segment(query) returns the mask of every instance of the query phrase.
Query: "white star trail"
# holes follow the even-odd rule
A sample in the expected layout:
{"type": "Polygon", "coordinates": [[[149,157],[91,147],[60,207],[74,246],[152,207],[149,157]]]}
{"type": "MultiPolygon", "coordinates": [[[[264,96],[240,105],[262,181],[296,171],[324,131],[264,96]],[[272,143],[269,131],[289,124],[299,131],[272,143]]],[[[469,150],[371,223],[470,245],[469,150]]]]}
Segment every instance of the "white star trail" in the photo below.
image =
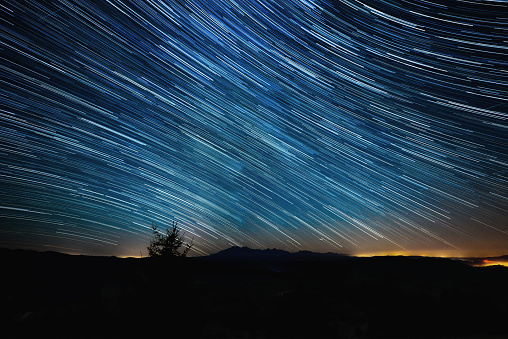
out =
{"type": "Polygon", "coordinates": [[[176,219],[189,239],[194,237],[195,255],[210,254],[233,245],[242,246],[351,253],[449,251],[460,254],[479,250],[508,251],[508,6],[505,2],[433,1],[192,1],[5,1],[0,5],[0,246],[66,249],[71,252],[113,255],[138,255],[149,243],[151,222],[166,226],[176,219]]]}

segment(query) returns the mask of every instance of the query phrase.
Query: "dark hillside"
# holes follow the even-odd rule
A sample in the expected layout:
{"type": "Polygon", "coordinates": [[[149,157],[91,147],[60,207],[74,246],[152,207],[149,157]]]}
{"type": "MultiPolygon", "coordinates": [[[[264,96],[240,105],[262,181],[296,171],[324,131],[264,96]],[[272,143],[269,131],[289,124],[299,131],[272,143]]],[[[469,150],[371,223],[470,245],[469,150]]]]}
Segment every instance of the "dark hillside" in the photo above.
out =
{"type": "Polygon", "coordinates": [[[341,255],[304,252],[292,253],[275,250],[252,250],[245,248],[233,248],[212,256],[165,261],[129,258],[74,256],[57,253],[14,250],[0,250],[0,261],[3,275],[0,296],[3,337],[23,338],[134,338],[158,336],[196,338],[508,338],[508,328],[504,325],[508,315],[508,269],[503,267],[472,267],[460,261],[438,258],[406,257],[386,257],[358,258],[341,255]]]}

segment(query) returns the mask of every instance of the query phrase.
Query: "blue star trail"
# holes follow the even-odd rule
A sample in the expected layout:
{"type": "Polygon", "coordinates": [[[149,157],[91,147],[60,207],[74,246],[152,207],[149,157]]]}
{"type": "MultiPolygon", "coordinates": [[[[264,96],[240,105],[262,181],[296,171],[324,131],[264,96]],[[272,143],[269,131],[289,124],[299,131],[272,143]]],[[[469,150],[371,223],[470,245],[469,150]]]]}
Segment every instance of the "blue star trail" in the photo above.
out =
{"type": "Polygon", "coordinates": [[[501,1],[265,1],[5,1],[0,3],[1,26],[0,201],[0,246],[106,255],[145,255],[153,222],[165,227],[178,220],[187,240],[194,239],[194,255],[210,254],[231,246],[359,254],[388,252],[449,254],[508,253],[508,3],[501,1]]]}

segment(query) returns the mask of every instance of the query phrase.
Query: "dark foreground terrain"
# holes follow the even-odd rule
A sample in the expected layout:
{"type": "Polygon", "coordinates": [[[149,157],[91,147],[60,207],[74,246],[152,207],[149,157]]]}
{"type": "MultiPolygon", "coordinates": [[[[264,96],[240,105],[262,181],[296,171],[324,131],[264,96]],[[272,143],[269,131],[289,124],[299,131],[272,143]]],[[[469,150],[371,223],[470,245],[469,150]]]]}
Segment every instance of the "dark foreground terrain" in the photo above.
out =
{"type": "Polygon", "coordinates": [[[412,257],[387,257],[359,258],[328,254],[301,252],[295,254],[274,250],[257,251],[244,248],[233,248],[209,257],[164,261],[128,258],[73,256],[52,252],[39,252],[19,250],[0,250],[1,277],[0,304],[0,337],[5,338],[508,338],[508,267],[473,267],[462,262],[447,259],[412,257]]]}

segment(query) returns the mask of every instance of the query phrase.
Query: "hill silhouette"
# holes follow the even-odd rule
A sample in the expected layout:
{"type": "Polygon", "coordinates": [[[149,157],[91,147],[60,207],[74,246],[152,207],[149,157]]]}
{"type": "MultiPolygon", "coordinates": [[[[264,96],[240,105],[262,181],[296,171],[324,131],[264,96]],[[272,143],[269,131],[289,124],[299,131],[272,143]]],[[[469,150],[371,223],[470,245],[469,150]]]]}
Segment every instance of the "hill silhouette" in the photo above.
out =
{"type": "Polygon", "coordinates": [[[235,246],[208,256],[208,258],[216,258],[236,260],[253,259],[263,259],[268,258],[272,259],[279,258],[289,257],[292,253],[283,250],[275,249],[263,249],[265,250],[257,249],[251,249],[247,247],[239,247],[235,246]]]}
{"type": "Polygon", "coordinates": [[[278,249],[253,249],[246,247],[239,247],[235,246],[205,257],[208,259],[231,260],[274,260],[278,261],[291,260],[323,260],[325,261],[345,258],[348,255],[328,252],[329,253],[319,253],[308,251],[301,251],[294,253],[278,249]]]}
{"type": "Polygon", "coordinates": [[[508,267],[472,267],[469,261],[420,257],[383,257],[361,258],[330,253],[297,252],[291,253],[279,250],[258,250],[234,247],[210,256],[162,261],[144,259],[66,255],[61,253],[0,249],[0,263],[3,275],[0,295],[2,328],[2,338],[135,338],[160,335],[161,329],[167,337],[208,338],[508,338],[505,322],[508,317],[508,267]]]}

